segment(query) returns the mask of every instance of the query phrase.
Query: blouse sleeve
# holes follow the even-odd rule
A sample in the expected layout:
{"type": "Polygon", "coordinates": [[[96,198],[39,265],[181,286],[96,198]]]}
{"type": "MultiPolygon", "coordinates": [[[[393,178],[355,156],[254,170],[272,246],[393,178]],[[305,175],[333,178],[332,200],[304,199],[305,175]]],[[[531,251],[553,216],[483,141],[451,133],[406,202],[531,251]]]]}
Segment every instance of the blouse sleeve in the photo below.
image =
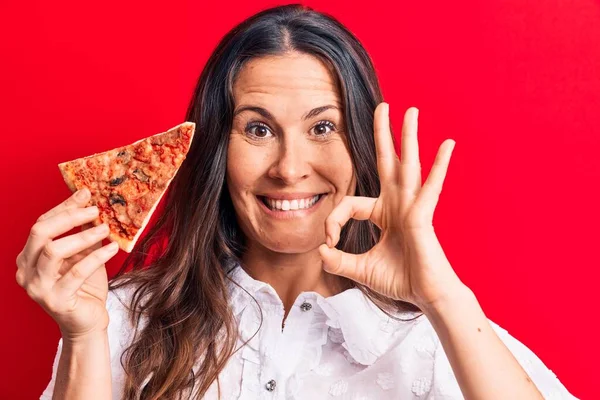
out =
{"type": "MultiPolygon", "coordinates": [[[[114,395],[120,393],[123,379],[123,375],[122,368],[120,364],[120,357],[124,341],[128,339],[127,334],[129,330],[125,327],[126,317],[125,309],[122,303],[123,299],[113,291],[109,291],[107,299],[106,306],[109,315],[108,338],[109,342],[113,398],[118,399],[114,395]]],[[[51,379],[47,386],[41,395],[39,400],[52,400],[56,378],[58,366],[62,350],[63,340],[61,337],[58,342],[58,348],[53,362],[51,379]]]]}
{"type": "MultiPolygon", "coordinates": [[[[579,400],[570,393],[551,370],[547,368],[543,362],[532,351],[502,328],[493,322],[489,321],[495,331],[503,342],[512,353],[546,400],[579,400]]],[[[438,345],[434,355],[434,364],[433,381],[431,390],[428,399],[443,400],[447,400],[464,399],[447,357],[439,340],[438,345]]]]}
{"type": "Polygon", "coordinates": [[[60,338],[58,343],[58,347],[56,355],[53,362],[51,380],[42,394],[39,400],[52,400],[56,377],[58,365],[60,357],[62,350],[62,338],[60,338]]]}

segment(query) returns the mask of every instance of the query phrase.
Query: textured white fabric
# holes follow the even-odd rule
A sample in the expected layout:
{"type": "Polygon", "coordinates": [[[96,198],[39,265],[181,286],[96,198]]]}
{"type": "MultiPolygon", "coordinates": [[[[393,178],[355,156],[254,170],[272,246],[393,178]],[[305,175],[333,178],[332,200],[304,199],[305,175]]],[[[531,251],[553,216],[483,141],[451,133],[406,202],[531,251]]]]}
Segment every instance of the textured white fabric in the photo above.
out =
{"type": "MultiPolygon", "coordinates": [[[[241,287],[231,284],[230,288],[232,309],[240,327],[240,344],[255,335],[246,345],[231,358],[220,376],[222,399],[424,399],[428,400],[463,399],[462,395],[442,346],[433,328],[424,315],[410,322],[393,320],[383,313],[357,289],[351,289],[326,299],[314,292],[300,293],[286,320],[282,331],[283,305],[272,286],[250,277],[241,267],[237,267],[230,275],[241,287]],[[274,390],[266,390],[271,380],[275,381],[274,390]]],[[[108,293],[107,307],[110,317],[108,333],[111,358],[113,399],[120,399],[125,374],[118,359],[132,339],[133,329],[127,318],[127,311],[121,302],[128,304],[132,290],[122,288],[108,293]]],[[[534,353],[496,324],[490,321],[496,332],[515,356],[546,399],[575,399],[534,353]]],[[[61,338],[54,363],[52,379],[40,399],[51,399],[62,345],[61,338]]],[[[216,382],[204,398],[217,399],[216,382]]],[[[410,319],[418,314],[408,312],[396,315],[403,319],[410,319]]]]}

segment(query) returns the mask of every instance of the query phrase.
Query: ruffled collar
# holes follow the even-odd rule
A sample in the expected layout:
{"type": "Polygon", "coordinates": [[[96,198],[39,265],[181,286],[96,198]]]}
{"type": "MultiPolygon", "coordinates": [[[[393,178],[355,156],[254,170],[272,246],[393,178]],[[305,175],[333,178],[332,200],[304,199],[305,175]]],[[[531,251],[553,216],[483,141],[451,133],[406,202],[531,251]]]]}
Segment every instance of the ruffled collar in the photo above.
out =
{"type": "MultiPolygon", "coordinates": [[[[322,314],[324,318],[318,318],[314,321],[320,321],[325,335],[325,340],[319,340],[321,346],[326,342],[327,330],[331,338],[336,337],[335,341],[341,343],[355,362],[367,366],[372,364],[380,357],[393,345],[404,338],[422,318],[418,318],[412,321],[403,321],[419,315],[418,313],[407,311],[392,314],[401,320],[391,318],[382,311],[366,296],[357,288],[351,288],[339,294],[326,298],[315,292],[302,292],[294,304],[301,304],[304,299],[313,299],[317,306],[315,312],[322,314]]],[[[238,316],[249,308],[254,309],[251,304],[256,304],[252,297],[259,303],[261,310],[283,310],[283,303],[271,285],[254,279],[238,264],[230,273],[230,301],[234,315],[238,316]]]]}

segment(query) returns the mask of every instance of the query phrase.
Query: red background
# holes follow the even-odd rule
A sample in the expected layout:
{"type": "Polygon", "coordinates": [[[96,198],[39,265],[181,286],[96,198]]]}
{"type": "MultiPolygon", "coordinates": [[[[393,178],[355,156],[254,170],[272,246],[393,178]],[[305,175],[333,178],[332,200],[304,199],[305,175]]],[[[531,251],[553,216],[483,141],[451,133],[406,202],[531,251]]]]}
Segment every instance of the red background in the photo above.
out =
{"type": "MultiPolygon", "coordinates": [[[[600,358],[597,329],[598,255],[593,250],[598,243],[600,163],[600,2],[590,0],[521,2],[496,0],[483,2],[355,2],[312,1],[305,3],[337,17],[356,34],[373,57],[392,116],[392,122],[399,133],[404,111],[413,104],[420,109],[420,145],[425,177],[440,143],[450,137],[457,142],[435,218],[436,230],[448,256],[462,280],[474,290],[488,316],[532,349],[578,398],[600,398],[596,363],[600,358]]],[[[59,333],[58,328],[15,282],[15,259],[37,217],[70,195],[57,169],[57,163],[119,146],[182,123],[195,81],[217,41],[238,21],[276,2],[258,1],[214,2],[172,1],[156,3],[111,0],[103,2],[22,2],[6,0],[0,2],[0,94],[3,184],[0,213],[3,223],[0,288],[2,306],[0,397],[8,399],[36,399],[48,382],[59,333]]],[[[122,253],[108,265],[112,275],[124,257],[122,253]]]]}

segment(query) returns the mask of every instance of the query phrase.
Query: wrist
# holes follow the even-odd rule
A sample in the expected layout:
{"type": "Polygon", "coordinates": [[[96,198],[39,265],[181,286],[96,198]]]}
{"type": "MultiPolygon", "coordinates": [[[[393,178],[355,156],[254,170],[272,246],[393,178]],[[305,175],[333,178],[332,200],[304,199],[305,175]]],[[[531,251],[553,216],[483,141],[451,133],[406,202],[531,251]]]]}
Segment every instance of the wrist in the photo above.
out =
{"type": "Polygon", "coordinates": [[[100,329],[80,334],[66,333],[61,331],[64,346],[78,347],[85,346],[95,343],[101,342],[108,339],[108,333],[107,329],[100,329]]]}
{"type": "Polygon", "coordinates": [[[420,305],[419,306],[425,315],[430,319],[445,315],[454,310],[460,309],[473,302],[477,302],[474,292],[464,284],[460,283],[438,296],[433,300],[420,305]]]}

